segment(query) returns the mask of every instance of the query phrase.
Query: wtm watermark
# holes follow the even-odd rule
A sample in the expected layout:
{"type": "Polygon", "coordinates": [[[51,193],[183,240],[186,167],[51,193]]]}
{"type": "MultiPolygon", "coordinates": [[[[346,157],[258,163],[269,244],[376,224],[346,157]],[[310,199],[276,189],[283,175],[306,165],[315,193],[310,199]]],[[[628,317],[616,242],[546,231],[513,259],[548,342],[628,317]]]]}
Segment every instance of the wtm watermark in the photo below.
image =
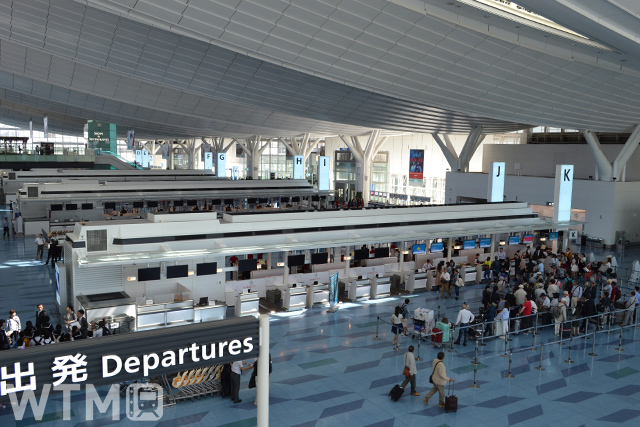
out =
{"type": "MultiPolygon", "coordinates": [[[[134,383],[127,386],[123,393],[127,419],[134,421],[156,421],[161,419],[163,415],[163,389],[160,385],[153,383],[134,383]]],[[[23,420],[27,407],[31,406],[35,421],[41,421],[45,413],[46,406],[52,390],[55,393],[62,392],[63,412],[63,420],[71,420],[71,392],[80,391],[80,384],[73,384],[53,386],[49,384],[44,384],[39,400],[32,389],[24,391],[20,399],[13,393],[9,395],[16,422],[23,420]]],[[[92,384],[85,384],[85,421],[94,421],[94,405],[99,414],[106,414],[111,407],[111,418],[115,421],[120,421],[121,393],[121,386],[116,384],[112,385],[103,400],[92,384]]]]}

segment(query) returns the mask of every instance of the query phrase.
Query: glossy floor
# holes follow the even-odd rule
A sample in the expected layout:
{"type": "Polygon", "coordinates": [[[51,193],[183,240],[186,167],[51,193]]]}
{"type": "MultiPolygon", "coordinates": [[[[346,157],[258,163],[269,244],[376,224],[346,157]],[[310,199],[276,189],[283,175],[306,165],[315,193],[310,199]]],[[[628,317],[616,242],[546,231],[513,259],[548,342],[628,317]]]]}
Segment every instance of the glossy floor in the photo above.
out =
{"type": "MultiPolygon", "coordinates": [[[[398,298],[344,305],[335,313],[331,314],[320,308],[292,314],[274,315],[271,320],[271,351],[273,359],[269,410],[271,426],[464,426],[502,426],[513,425],[524,426],[557,423],[565,427],[615,425],[637,425],[640,421],[640,371],[638,360],[640,329],[626,329],[622,341],[623,351],[614,350],[619,344],[618,332],[597,335],[595,350],[597,357],[590,356],[593,341],[580,339],[573,340],[571,352],[572,365],[565,362],[569,357],[569,345],[547,344],[542,348],[542,371],[534,369],[540,364],[540,342],[550,343],[557,340],[552,331],[542,330],[535,343],[537,350],[531,350],[533,335],[515,335],[507,348],[512,352],[512,378],[505,378],[510,363],[504,356],[504,341],[490,340],[478,351],[477,383],[479,388],[471,388],[474,375],[474,343],[446,351],[445,363],[450,376],[455,379],[455,392],[459,400],[459,412],[446,414],[437,404],[436,397],[426,407],[421,399],[429,389],[430,365],[438,350],[428,343],[421,343],[417,378],[419,397],[410,396],[408,392],[397,402],[393,403],[387,395],[392,386],[402,381],[403,355],[409,344],[417,345],[417,340],[401,339],[401,352],[393,351],[389,324],[380,322],[379,341],[375,340],[377,317],[388,323],[394,306],[401,304],[398,298]]],[[[0,301],[0,313],[8,313],[9,308],[15,308],[24,322],[33,318],[36,302],[42,302],[47,309],[54,306],[53,269],[35,261],[35,246],[30,238],[1,242],[0,249],[3,297],[0,301]]],[[[247,389],[248,372],[242,377],[241,404],[234,404],[228,399],[212,397],[165,408],[162,419],[146,425],[169,426],[250,426],[256,424],[255,390],[247,389]]],[[[86,421],[83,395],[73,396],[70,421],[63,420],[62,398],[49,399],[42,422],[36,421],[29,409],[22,421],[15,421],[11,408],[0,410],[0,425],[92,426],[119,425],[141,425],[126,418],[124,399],[121,403],[119,421],[98,412],[94,421],[86,421]]],[[[461,302],[468,301],[477,312],[481,286],[469,286],[462,289],[460,300],[439,300],[435,293],[410,296],[411,308],[427,306],[454,320],[461,302]]],[[[626,258],[633,259],[633,250],[626,258]]]]}

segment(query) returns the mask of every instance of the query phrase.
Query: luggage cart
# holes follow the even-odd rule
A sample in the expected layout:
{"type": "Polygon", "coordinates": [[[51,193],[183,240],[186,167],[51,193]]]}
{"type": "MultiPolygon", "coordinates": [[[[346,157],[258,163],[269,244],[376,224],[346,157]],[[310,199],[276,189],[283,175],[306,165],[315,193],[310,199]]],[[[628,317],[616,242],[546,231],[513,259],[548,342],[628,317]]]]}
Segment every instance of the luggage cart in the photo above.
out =
{"type": "Polygon", "coordinates": [[[425,341],[427,340],[427,335],[431,332],[430,329],[427,329],[427,321],[414,318],[412,318],[413,322],[413,332],[412,339],[415,339],[417,336],[417,339],[425,341]]]}

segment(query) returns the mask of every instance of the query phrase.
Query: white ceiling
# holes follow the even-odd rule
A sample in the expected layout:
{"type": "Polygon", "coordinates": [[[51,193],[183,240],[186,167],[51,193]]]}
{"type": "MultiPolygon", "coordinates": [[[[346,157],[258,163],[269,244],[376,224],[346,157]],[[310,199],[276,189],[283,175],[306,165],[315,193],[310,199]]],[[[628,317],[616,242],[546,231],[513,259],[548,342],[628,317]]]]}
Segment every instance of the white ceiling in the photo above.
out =
{"type": "Polygon", "coordinates": [[[513,130],[530,124],[620,132],[630,130],[640,118],[640,65],[634,23],[638,18],[637,1],[591,0],[589,12],[581,9],[579,0],[521,0],[522,5],[542,8],[545,16],[604,44],[608,49],[524,25],[469,5],[473,1],[437,0],[59,0],[23,0],[19,2],[0,0],[0,86],[21,97],[24,107],[36,107],[46,101],[63,113],[64,106],[74,109],[74,117],[85,119],[107,114],[118,124],[131,123],[150,134],[216,135],[237,136],[256,134],[285,136],[307,132],[318,134],[361,134],[372,128],[424,132],[467,132],[472,126],[484,125],[487,131],[513,130]],[[614,8],[617,15],[596,19],[598,8],[614,8]],[[571,27],[575,19],[580,19],[580,28],[571,27]]]}

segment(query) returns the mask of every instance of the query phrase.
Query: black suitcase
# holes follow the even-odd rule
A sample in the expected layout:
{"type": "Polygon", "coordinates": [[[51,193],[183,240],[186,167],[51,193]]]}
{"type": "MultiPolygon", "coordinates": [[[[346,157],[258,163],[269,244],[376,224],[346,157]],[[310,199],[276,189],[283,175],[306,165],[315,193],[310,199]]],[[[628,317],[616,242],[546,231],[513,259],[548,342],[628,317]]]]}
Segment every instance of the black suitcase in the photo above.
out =
{"type": "Polygon", "coordinates": [[[404,392],[404,389],[397,384],[390,390],[389,395],[394,402],[398,401],[404,392]]]}
{"type": "Polygon", "coordinates": [[[454,393],[454,391],[453,382],[449,382],[449,389],[450,393],[449,395],[445,397],[445,412],[457,412],[458,404],[458,397],[452,393],[454,393]]]}

